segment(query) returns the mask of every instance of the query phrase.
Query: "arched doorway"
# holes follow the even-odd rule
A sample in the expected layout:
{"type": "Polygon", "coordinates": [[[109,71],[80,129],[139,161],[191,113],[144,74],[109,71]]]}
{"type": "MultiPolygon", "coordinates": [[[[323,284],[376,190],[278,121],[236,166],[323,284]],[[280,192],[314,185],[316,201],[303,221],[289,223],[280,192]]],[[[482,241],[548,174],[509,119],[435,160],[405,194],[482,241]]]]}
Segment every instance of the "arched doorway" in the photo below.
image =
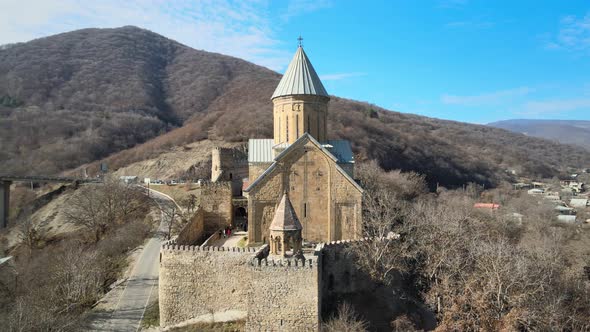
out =
{"type": "Polygon", "coordinates": [[[238,230],[243,231],[247,231],[247,226],[248,228],[247,221],[248,223],[247,211],[245,207],[236,207],[234,210],[234,225],[238,230]]]}

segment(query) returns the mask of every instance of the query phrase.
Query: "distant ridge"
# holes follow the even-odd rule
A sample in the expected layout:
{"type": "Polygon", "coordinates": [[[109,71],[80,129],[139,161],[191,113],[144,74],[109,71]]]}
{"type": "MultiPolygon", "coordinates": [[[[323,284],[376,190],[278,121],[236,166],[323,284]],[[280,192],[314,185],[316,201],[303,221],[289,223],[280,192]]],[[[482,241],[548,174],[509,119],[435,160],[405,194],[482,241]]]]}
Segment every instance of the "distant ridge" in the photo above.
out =
{"type": "Polygon", "coordinates": [[[590,121],[582,120],[543,120],[521,119],[509,120],[494,122],[487,125],[531,136],[543,138],[559,142],[565,144],[571,144],[580,146],[590,150],[590,121]]]}
{"type": "MultiPolygon", "coordinates": [[[[153,159],[156,163],[159,156],[175,148],[184,148],[189,143],[206,139],[230,142],[243,142],[249,138],[272,138],[272,106],[270,99],[281,78],[280,74],[263,67],[229,56],[196,50],[144,29],[127,26],[113,29],[84,29],[17,44],[0,51],[0,170],[17,174],[56,174],[90,163],[106,160],[111,171],[142,160],[153,159]]],[[[357,161],[376,159],[384,169],[400,169],[425,174],[430,184],[453,187],[469,182],[476,182],[490,187],[510,178],[507,168],[531,177],[551,177],[568,167],[589,167],[590,155],[584,150],[517,134],[491,127],[436,119],[390,111],[371,104],[330,96],[328,132],[331,139],[346,139],[352,142],[357,161]]]]}

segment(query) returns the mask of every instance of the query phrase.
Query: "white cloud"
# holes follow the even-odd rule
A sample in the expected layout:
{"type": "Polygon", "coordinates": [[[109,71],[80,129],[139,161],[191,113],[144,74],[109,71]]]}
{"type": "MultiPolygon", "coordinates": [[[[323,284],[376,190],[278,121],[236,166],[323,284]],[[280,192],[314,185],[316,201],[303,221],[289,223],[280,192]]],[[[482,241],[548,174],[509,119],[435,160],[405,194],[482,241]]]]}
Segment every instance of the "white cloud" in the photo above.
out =
{"type": "Polygon", "coordinates": [[[590,99],[586,98],[582,98],[580,99],[563,99],[555,100],[535,101],[531,101],[524,104],[522,112],[519,112],[519,114],[526,115],[556,114],[583,109],[590,109],[590,99]]]}
{"type": "Polygon", "coordinates": [[[323,81],[331,81],[347,79],[347,78],[363,76],[367,75],[366,73],[356,72],[352,72],[350,73],[338,73],[330,74],[320,75],[320,79],[323,81]]]}
{"type": "Polygon", "coordinates": [[[76,0],[49,1],[45,0],[2,0],[0,7],[0,44],[19,42],[54,34],[82,28],[95,27],[101,28],[134,25],[148,29],[192,47],[236,56],[276,70],[284,68],[291,56],[291,51],[282,48],[282,43],[276,39],[275,27],[271,21],[265,1],[213,0],[179,0],[175,1],[157,0],[129,0],[125,1],[109,0],[94,1],[76,0]]]}
{"type": "Polygon", "coordinates": [[[575,16],[566,16],[561,19],[560,24],[560,28],[556,36],[546,43],[546,47],[550,49],[561,49],[578,52],[583,52],[585,53],[590,52],[590,12],[583,17],[579,18],[575,16]]]}
{"type": "Polygon", "coordinates": [[[526,86],[512,89],[503,90],[476,95],[470,95],[464,96],[444,94],[441,97],[441,102],[445,104],[469,106],[483,106],[493,104],[497,104],[515,99],[515,98],[525,96],[532,92],[534,90],[526,86]]]}

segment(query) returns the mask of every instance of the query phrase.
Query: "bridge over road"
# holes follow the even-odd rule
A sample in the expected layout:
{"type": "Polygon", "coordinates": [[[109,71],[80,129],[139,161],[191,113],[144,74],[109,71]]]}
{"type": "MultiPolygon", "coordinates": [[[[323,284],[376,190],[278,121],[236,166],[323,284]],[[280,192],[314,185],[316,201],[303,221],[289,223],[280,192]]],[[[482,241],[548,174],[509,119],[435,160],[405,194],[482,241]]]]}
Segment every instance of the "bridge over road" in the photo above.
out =
{"type": "Polygon", "coordinates": [[[22,176],[4,175],[0,175],[0,224],[2,228],[6,228],[8,224],[9,212],[10,187],[13,182],[24,182],[47,183],[94,183],[101,182],[101,179],[87,179],[68,177],[46,176],[22,176]]]}

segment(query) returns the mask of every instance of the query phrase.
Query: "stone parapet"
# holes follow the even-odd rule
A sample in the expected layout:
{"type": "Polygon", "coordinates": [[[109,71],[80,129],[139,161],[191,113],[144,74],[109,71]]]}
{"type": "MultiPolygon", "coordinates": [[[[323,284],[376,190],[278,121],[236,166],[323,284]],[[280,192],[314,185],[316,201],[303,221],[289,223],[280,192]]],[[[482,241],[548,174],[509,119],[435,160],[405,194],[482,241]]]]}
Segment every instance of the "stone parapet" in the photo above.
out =
{"type": "Polygon", "coordinates": [[[250,266],[268,268],[278,267],[309,268],[315,268],[317,264],[317,259],[276,259],[269,258],[260,260],[254,259],[250,262],[250,266]]]}
{"type": "Polygon", "coordinates": [[[189,245],[185,245],[173,243],[163,243],[161,249],[163,251],[170,251],[193,252],[227,252],[250,253],[255,254],[259,248],[251,247],[243,247],[245,248],[237,247],[225,247],[207,246],[189,245]]]}

